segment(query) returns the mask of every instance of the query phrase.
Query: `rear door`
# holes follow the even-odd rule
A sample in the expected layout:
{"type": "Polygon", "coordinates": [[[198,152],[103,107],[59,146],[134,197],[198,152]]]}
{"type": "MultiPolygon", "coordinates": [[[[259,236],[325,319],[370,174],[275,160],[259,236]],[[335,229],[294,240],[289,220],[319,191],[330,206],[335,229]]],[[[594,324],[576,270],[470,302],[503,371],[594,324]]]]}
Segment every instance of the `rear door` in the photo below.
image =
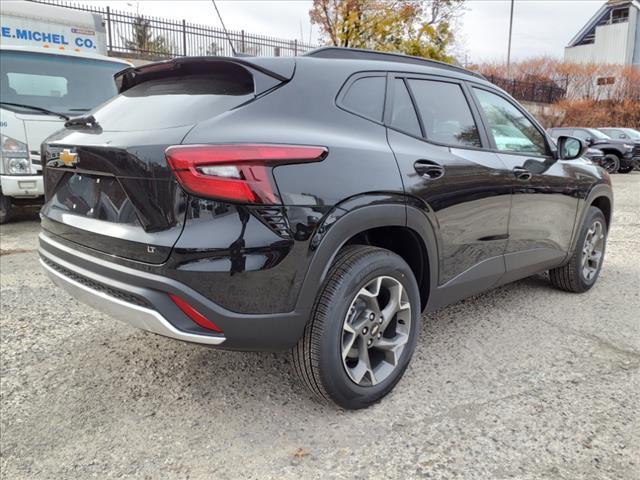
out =
{"type": "Polygon", "coordinates": [[[504,273],[503,254],[507,243],[508,221],[510,202],[510,181],[504,165],[495,153],[484,150],[487,140],[477,121],[477,113],[468,99],[468,93],[463,83],[453,79],[413,75],[393,75],[388,94],[390,106],[387,110],[388,140],[398,162],[406,193],[420,202],[435,228],[438,239],[439,285],[467,284],[467,288],[453,289],[463,296],[488,288],[504,273]]]}
{"type": "Polygon", "coordinates": [[[513,190],[512,204],[509,225],[509,239],[505,255],[506,269],[515,276],[522,276],[556,264],[564,258],[569,248],[578,205],[577,184],[563,163],[555,160],[542,129],[518,106],[506,96],[492,89],[473,85],[472,90],[488,131],[490,141],[504,164],[508,167],[513,190]]]}
{"type": "Polygon", "coordinates": [[[234,63],[193,61],[178,65],[172,63],[151,65],[135,71],[125,81],[132,83],[119,95],[93,112],[94,123],[88,120],[59,132],[46,141],[44,147],[46,204],[43,210],[43,227],[65,239],[114,256],[156,264],[165,262],[182,230],[188,197],[178,185],[167,163],[164,151],[169,146],[179,144],[195,124],[241,106],[255,98],[254,77],[248,69],[234,63]]]}

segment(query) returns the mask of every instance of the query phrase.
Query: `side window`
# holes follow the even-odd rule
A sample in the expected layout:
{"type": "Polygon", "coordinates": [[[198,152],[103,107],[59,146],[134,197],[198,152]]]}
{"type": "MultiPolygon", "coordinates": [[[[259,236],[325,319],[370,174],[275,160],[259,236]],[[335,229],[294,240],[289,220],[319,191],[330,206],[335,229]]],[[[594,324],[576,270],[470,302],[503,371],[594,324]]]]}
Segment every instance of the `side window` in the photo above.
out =
{"type": "Polygon", "coordinates": [[[572,131],[572,136],[578,138],[582,140],[586,140],[586,139],[591,137],[591,135],[585,130],[577,129],[572,131]]]}
{"type": "Polygon", "coordinates": [[[410,79],[409,83],[420,115],[427,140],[450,145],[480,147],[481,143],[479,134],[469,106],[460,85],[453,83],[439,81],[410,79]]]}
{"type": "Polygon", "coordinates": [[[531,121],[524,116],[513,104],[500,96],[474,87],[475,93],[485,114],[493,137],[498,150],[545,156],[547,151],[546,144],[544,137],[531,121]]]}
{"type": "Polygon", "coordinates": [[[624,139],[629,138],[623,131],[615,129],[612,129],[604,132],[606,134],[613,138],[624,139]]]}
{"type": "Polygon", "coordinates": [[[422,136],[416,112],[403,79],[395,79],[394,84],[393,109],[390,125],[392,127],[416,136],[422,136]]]}
{"type": "Polygon", "coordinates": [[[363,77],[358,79],[351,84],[342,99],[341,103],[343,107],[353,112],[380,122],[382,118],[385,97],[386,77],[380,76],[373,76],[371,77],[363,77]]]}
{"type": "Polygon", "coordinates": [[[553,131],[553,135],[551,135],[555,137],[564,136],[572,136],[572,130],[564,129],[554,129],[553,131]]]}

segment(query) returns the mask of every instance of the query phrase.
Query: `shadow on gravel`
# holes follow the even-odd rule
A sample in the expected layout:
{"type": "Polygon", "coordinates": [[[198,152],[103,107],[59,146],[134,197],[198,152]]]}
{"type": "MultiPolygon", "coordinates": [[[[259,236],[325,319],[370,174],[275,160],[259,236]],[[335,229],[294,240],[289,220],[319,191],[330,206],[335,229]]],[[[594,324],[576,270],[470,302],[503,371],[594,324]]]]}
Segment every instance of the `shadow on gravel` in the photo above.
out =
{"type": "Polygon", "coordinates": [[[11,213],[9,222],[5,225],[26,221],[39,221],[39,217],[40,207],[36,206],[37,207],[25,207],[15,208],[11,213]]]}
{"type": "MultiPolygon", "coordinates": [[[[67,390],[68,395],[79,397],[77,402],[68,402],[72,406],[87,404],[79,400],[90,396],[95,400],[92,408],[112,410],[113,400],[163,414],[176,409],[205,409],[212,413],[209,422],[234,412],[255,413],[256,405],[269,410],[269,417],[260,422],[268,425],[275,418],[286,416],[289,409],[293,407],[321,420],[323,416],[336,414],[341,411],[337,407],[317,403],[298,381],[293,371],[288,352],[271,353],[223,351],[163,338],[126,327],[112,336],[112,329],[95,331],[89,338],[77,337],[75,341],[85,345],[65,345],[61,347],[75,353],[66,368],[75,369],[74,388],[67,390]]],[[[465,342],[450,340],[467,335],[491,322],[499,328],[504,319],[496,318],[495,309],[517,309],[522,289],[529,289],[534,295],[536,290],[547,292],[551,288],[543,276],[523,280],[455,304],[427,316],[417,351],[419,370],[428,370],[442,362],[441,346],[445,344],[451,358],[457,358],[465,353],[465,342]]],[[[429,386],[414,381],[410,389],[423,390],[416,395],[429,395],[429,386]]],[[[105,321],[118,322],[103,316],[105,321]]]]}

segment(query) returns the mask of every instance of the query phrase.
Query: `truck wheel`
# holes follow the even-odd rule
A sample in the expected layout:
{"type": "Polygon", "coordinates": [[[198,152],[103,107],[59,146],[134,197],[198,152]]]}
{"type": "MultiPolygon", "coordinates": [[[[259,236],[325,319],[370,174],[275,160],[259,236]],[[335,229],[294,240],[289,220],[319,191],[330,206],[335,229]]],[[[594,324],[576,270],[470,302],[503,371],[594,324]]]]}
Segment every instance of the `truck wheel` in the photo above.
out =
{"type": "Polygon", "coordinates": [[[4,224],[10,220],[11,214],[11,208],[12,206],[10,197],[7,197],[1,194],[0,195],[0,224],[4,224]]]}
{"type": "Polygon", "coordinates": [[[421,306],[419,290],[412,270],[402,258],[388,250],[367,246],[348,246],[339,252],[316,299],[311,317],[305,328],[304,334],[292,351],[293,363],[296,373],[312,393],[320,400],[331,401],[346,409],[364,408],[384,397],[402,377],[415,348],[421,325],[421,306]]]}
{"type": "Polygon", "coordinates": [[[573,255],[567,264],[549,271],[551,283],[557,288],[571,292],[580,293],[589,290],[595,283],[598,277],[603,263],[607,236],[607,225],[606,220],[601,210],[590,206],[582,226],[573,255]]]}
{"type": "Polygon", "coordinates": [[[620,160],[617,155],[613,154],[606,154],[603,158],[601,162],[601,166],[610,174],[617,173],[619,169],[620,165],[620,160]]]}

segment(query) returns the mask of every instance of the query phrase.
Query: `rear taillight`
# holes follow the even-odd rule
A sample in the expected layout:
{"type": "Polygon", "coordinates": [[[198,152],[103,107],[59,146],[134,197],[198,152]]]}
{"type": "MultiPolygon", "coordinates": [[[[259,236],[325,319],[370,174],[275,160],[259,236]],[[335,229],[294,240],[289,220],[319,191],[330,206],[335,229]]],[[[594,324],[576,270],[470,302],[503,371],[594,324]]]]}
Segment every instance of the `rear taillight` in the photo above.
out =
{"type": "Polygon", "coordinates": [[[180,145],[167,148],[165,154],[169,165],[180,183],[185,190],[197,196],[250,203],[272,204],[277,202],[271,171],[271,167],[285,164],[320,161],[327,155],[326,147],[291,145],[248,144],[232,144],[230,145],[180,145]]]}
{"type": "Polygon", "coordinates": [[[208,319],[193,307],[181,298],[173,294],[169,294],[169,296],[173,302],[177,305],[180,310],[184,313],[195,323],[201,327],[210,330],[220,333],[223,331],[215,323],[208,319]]]}

